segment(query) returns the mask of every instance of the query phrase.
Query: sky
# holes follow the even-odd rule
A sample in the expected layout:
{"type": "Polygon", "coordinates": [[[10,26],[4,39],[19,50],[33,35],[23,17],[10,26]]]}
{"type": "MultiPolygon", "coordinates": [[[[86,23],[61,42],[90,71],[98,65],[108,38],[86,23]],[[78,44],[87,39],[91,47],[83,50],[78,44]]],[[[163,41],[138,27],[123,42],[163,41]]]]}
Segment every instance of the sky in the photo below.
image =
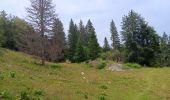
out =
{"type": "MultiPolygon", "coordinates": [[[[170,35],[170,0],[53,0],[53,2],[56,6],[55,8],[59,18],[60,18],[64,25],[65,30],[66,34],[68,34],[68,30],[69,24],[71,18],[73,19],[75,23],[79,23],[80,19],[83,20],[83,23],[86,24],[89,18],[91,20],[95,28],[98,39],[98,43],[99,42],[101,46],[103,45],[104,37],[108,37],[107,38],[111,44],[110,37],[110,28],[109,30],[111,20],[113,19],[115,23],[119,33],[120,35],[122,16],[127,15],[129,11],[133,9],[135,11],[139,13],[148,22],[150,26],[154,27],[158,34],[160,35],[164,32],[165,32],[170,35]]],[[[11,14],[19,17],[25,19],[26,17],[26,13],[25,8],[29,6],[30,5],[29,0],[1,0],[0,3],[0,11],[4,10],[9,14],[11,14]]]]}

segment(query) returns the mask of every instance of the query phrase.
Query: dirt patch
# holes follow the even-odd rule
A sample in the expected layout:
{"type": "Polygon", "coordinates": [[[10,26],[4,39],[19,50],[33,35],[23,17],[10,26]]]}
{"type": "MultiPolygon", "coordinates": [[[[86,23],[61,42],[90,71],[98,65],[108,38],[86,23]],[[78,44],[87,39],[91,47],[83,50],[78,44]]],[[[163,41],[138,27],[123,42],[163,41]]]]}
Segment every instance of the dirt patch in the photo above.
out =
{"type": "Polygon", "coordinates": [[[108,66],[107,70],[116,71],[125,71],[123,69],[123,65],[121,64],[112,64],[108,65],[108,66]]]}

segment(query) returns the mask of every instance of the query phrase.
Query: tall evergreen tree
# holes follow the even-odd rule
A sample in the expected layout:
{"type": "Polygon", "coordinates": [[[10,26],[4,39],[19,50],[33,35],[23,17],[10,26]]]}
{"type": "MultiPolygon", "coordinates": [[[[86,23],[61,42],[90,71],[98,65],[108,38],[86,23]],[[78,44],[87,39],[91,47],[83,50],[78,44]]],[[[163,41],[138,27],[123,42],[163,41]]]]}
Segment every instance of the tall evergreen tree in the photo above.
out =
{"type": "Polygon", "coordinates": [[[93,59],[92,60],[96,59],[99,55],[100,49],[96,35],[95,29],[94,28],[90,20],[89,20],[86,26],[86,30],[88,35],[88,40],[89,38],[88,43],[88,49],[89,53],[88,56],[89,54],[89,59],[93,59]]]}
{"type": "Polygon", "coordinates": [[[88,43],[88,35],[86,31],[85,26],[83,24],[82,20],[80,20],[79,27],[79,34],[80,40],[82,44],[82,45],[87,47],[88,43]]]}
{"type": "Polygon", "coordinates": [[[106,52],[110,50],[110,46],[106,37],[105,36],[104,41],[103,51],[106,52]]]}
{"type": "Polygon", "coordinates": [[[123,40],[125,44],[126,52],[127,56],[127,61],[137,63],[144,65],[151,65],[151,62],[155,62],[156,64],[156,61],[152,61],[156,58],[156,54],[158,53],[159,47],[159,40],[158,36],[153,28],[149,26],[148,25],[142,17],[137,13],[132,10],[133,11],[130,11],[128,15],[123,17],[122,26],[122,32],[123,40]]]}
{"type": "Polygon", "coordinates": [[[68,41],[69,50],[68,51],[68,55],[67,55],[69,60],[73,62],[74,62],[74,55],[76,51],[76,47],[78,39],[78,31],[77,27],[74,23],[72,19],[71,19],[69,28],[68,41]]]}
{"type": "Polygon", "coordinates": [[[75,55],[74,56],[75,62],[82,62],[86,60],[87,60],[87,56],[84,48],[82,43],[81,42],[80,38],[77,43],[76,48],[75,55]]]}
{"type": "Polygon", "coordinates": [[[168,50],[167,56],[168,54],[167,62],[167,66],[170,66],[170,36],[169,34],[168,45],[168,49],[167,52],[168,50]]]}
{"type": "Polygon", "coordinates": [[[1,41],[2,42],[2,46],[9,49],[16,50],[16,46],[15,37],[13,30],[13,17],[12,19],[11,15],[9,19],[5,11],[2,11],[1,14],[1,22],[2,20],[1,29],[2,27],[1,33],[1,37],[3,37],[1,41]]]}
{"type": "Polygon", "coordinates": [[[117,30],[117,29],[113,20],[112,19],[110,26],[111,38],[112,42],[112,46],[114,49],[118,49],[120,46],[120,41],[119,36],[117,30]]]}
{"type": "Polygon", "coordinates": [[[66,43],[65,34],[64,30],[63,25],[59,18],[55,18],[57,19],[54,19],[54,21],[52,29],[51,39],[51,43],[48,49],[49,49],[49,52],[51,60],[55,61],[59,61],[64,59],[64,54],[66,47],[66,43]]]}
{"type": "Polygon", "coordinates": [[[168,60],[167,62],[168,58],[167,60],[168,56],[167,53],[168,55],[168,36],[164,31],[163,35],[160,40],[160,44],[161,56],[161,63],[163,66],[167,66],[167,65],[168,60]]]}

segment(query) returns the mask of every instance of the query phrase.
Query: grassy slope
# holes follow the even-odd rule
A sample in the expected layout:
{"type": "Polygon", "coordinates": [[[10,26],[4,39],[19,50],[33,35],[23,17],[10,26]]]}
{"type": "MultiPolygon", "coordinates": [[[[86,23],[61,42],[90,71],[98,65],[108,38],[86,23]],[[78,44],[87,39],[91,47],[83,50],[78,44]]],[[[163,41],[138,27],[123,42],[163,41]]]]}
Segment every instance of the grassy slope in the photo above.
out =
{"type": "MultiPolygon", "coordinates": [[[[0,56],[0,75],[4,77],[3,79],[0,79],[0,92],[5,90],[9,92],[15,100],[19,97],[20,91],[24,90],[28,88],[33,89],[42,89],[43,93],[44,100],[82,100],[88,97],[89,100],[105,100],[101,98],[103,97],[107,100],[170,100],[170,68],[144,68],[133,70],[126,71],[122,72],[112,72],[104,70],[99,70],[80,64],[72,64],[62,63],[62,68],[52,69],[49,66],[53,63],[49,63],[45,66],[40,66],[34,63],[35,60],[28,55],[21,53],[10,51],[2,48],[0,56]],[[16,78],[10,78],[10,72],[16,72],[16,78]],[[85,73],[84,75],[81,75],[81,71],[85,73]],[[87,79],[83,79],[84,76],[87,79]]],[[[38,60],[35,61],[38,62],[38,60]]]]}

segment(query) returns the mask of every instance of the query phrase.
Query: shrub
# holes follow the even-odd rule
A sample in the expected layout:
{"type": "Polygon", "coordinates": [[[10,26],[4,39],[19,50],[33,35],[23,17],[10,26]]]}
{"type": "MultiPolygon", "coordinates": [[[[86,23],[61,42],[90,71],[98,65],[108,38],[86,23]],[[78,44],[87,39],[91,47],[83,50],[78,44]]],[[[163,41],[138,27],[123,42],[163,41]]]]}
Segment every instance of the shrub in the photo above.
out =
{"type": "Polygon", "coordinates": [[[15,78],[15,72],[10,72],[10,74],[11,78],[15,78]]]}
{"type": "Polygon", "coordinates": [[[0,80],[3,80],[4,78],[4,77],[0,72],[0,80]]]}
{"type": "Polygon", "coordinates": [[[123,66],[126,68],[140,68],[141,66],[141,65],[134,63],[127,63],[123,66]]]}
{"type": "Polygon", "coordinates": [[[106,67],[106,63],[104,62],[99,62],[101,63],[97,65],[97,67],[98,69],[102,69],[106,67]]]}
{"type": "Polygon", "coordinates": [[[40,89],[35,89],[34,91],[34,95],[39,95],[39,96],[43,95],[43,91],[40,89]]]}
{"type": "Polygon", "coordinates": [[[100,95],[99,99],[102,100],[106,100],[106,98],[107,94],[103,93],[101,94],[100,95]]]}
{"type": "Polygon", "coordinates": [[[107,89],[109,88],[105,85],[101,85],[100,88],[103,89],[107,89]]]}
{"type": "Polygon", "coordinates": [[[21,91],[20,95],[20,99],[18,100],[31,100],[31,99],[27,91],[21,91]]]}
{"type": "Polygon", "coordinates": [[[62,67],[62,66],[58,64],[54,64],[50,66],[51,68],[55,69],[59,68],[58,69],[62,67]]]}
{"type": "Polygon", "coordinates": [[[4,92],[3,90],[0,94],[0,99],[3,98],[1,99],[7,100],[11,100],[11,98],[8,92],[5,90],[4,92]]]}
{"type": "Polygon", "coordinates": [[[87,99],[88,99],[88,95],[86,94],[84,94],[84,98],[87,99]]]}

